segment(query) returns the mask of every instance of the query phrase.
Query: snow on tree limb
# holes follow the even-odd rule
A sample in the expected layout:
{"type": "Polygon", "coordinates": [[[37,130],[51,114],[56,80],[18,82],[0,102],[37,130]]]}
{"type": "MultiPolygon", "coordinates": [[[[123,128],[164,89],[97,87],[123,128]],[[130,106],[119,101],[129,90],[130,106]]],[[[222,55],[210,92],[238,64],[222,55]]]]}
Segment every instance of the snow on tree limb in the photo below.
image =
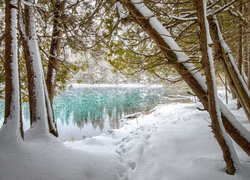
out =
{"type": "Polygon", "coordinates": [[[206,80],[208,88],[209,107],[209,111],[212,123],[212,128],[216,138],[222,150],[224,159],[227,165],[227,170],[230,174],[234,174],[235,170],[239,170],[240,164],[238,157],[231,140],[226,132],[225,128],[224,128],[221,116],[221,112],[219,106],[220,104],[218,100],[216,80],[216,76],[215,74],[212,47],[211,48],[212,42],[208,21],[207,19],[206,0],[203,1],[201,8],[198,4],[198,11],[200,22],[200,30],[201,38],[205,38],[201,40],[202,56],[203,56],[202,61],[204,68],[206,76],[206,80]],[[203,9],[203,12],[200,10],[203,9]]]}
{"type": "Polygon", "coordinates": [[[244,81],[243,78],[239,72],[239,71],[235,63],[235,61],[232,55],[231,54],[230,48],[229,48],[224,39],[220,31],[219,25],[217,20],[215,16],[213,18],[218,30],[218,34],[219,38],[221,44],[228,56],[230,61],[234,68],[242,84],[245,91],[247,92],[248,98],[250,98],[250,93],[247,87],[247,86],[244,81]]]}
{"type": "MultiPolygon", "coordinates": [[[[126,7],[136,20],[144,29],[155,41],[155,42],[159,47],[165,54],[167,58],[170,57],[174,61],[178,63],[174,65],[176,69],[179,72],[188,84],[201,100],[205,108],[208,109],[208,104],[207,106],[208,101],[206,96],[207,92],[207,87],[204,80],[199,72],[194,73],[189,71],[194,65],[191,63],[184,63],[178,60],[176,55],[174,51],[169,49],[169,45],[172,42],[165,42],[164,37],[163,35],[158,33],[152,26],[149,22],[148,18],[144,18],[141,12],[138,10],[136,8],[132,1],[128,0],[120,0],[121,3],[126,7]],[[173,57],[173,53],[175,54],[173,57]]],[[[223,123],[227,131],[230,135],[240,146],[249,156],[250,154],[250,143],[249,134],[248,130],[238,122],[234,117],[229,120],[226,116],[226,111],[220,106],[221,111],[222,113],[223,123]],[[238,123],[239,127],[234,127],[232,122],[229,121],[237,121],[234,123],[238,123]],[[242,131],[243,128],[246,131],[242,131]]],[[[218,99],[219,103],[222,103],[220,99],[218,99]]],[[[145,5],[144,8],[148,8],[145,5]]],[[[166,29],[162,30],[167,31],[166,29]]]]}
{"type": "Polygon", "coordinates": [[[122,6],[121,6],[120,2],[116,2],[116,5],[119,16],[121,19],[126,19],[124,18],[128,17],[128,13],[124,13],[123,10],[122,6]]]}
{"type": "Polygon", "coordinates": [[[226,4],[215,11],[214,11],[209,14],[207,14],[207,16],[212,15],[214,15],[220,12],[225,10],[231,6],[232,6],[232,4],[236,2],[236,0],[232,0],[232,1],[226,4]]]}

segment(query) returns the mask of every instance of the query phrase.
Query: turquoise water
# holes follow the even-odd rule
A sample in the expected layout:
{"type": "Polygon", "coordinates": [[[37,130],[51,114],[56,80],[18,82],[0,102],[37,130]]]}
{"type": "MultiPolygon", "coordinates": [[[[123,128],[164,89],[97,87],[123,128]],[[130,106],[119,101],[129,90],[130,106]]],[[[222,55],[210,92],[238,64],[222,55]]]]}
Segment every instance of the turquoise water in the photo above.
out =
{"type": "MultiPolygon", "coordinates": [[[[55,116],[58,126],[59,134],[59,138],[64,141],[69,140],[78,140],[87,137],[98,135],[108,129],[115,129],[121,127],[126,121],[124,117],[126,115],[149,110],[153,108],[158,104],[170,102],[167,97],[169,94],[166,89],[158,87],[94,87],[75,87],[55,97],[53,105],[55,116]]],[[[29,129],[29,112],[28,103],[23,103],[23,110],[24,128],[29,129]]],[[[4,102],[0,101],[0,120],[3,120],[4,112],[4,102]]]]}
{"type": "Polygon", "coordinates": [[[167,96],[167,92],[162,89],[158,88],[118,88],[114,87],[110,88],[104,87],[95,87],[93,88],[90,87],[86,88],[75,88],[55,98],[54,105],[54,110],[56,118],[60,118],[63,122],[67,122],[69,118],[70,114],[72,114],[74,121],[80,126],[82,126],[89,121],[93,123],[100,121],[105,118],[118,119],[125,115],[137,112],[144,111],[148,110],[152,108],[158,103],[165,102],[161,97],[167,96]]]}

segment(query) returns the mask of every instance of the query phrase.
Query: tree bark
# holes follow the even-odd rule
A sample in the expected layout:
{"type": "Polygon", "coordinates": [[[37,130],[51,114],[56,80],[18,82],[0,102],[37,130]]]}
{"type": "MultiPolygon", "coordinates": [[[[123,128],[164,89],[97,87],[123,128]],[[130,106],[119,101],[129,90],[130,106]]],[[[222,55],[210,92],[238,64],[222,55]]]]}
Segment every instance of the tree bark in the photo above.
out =
{"type": "Polygon", "coordinates": [[[231,78],[230,79],[227,71],[228,70],[224,70],[226,71],[226,75],[225,75],[228,82],[229,87],[231,91],[232,99],[236,99],[237,98],[236,93],[237,90],[236,89],[234,86],[234,85],[231,78]]]}
{"type": "MultiPolygon", "coordinates": [[[[21,70],[20,66],[21,67],[20,55],[21,39],[19,34],[18,39],[18,64],[19,62],[18,66],[19,65],[18,69],[19,75],[18,73],[19,77],[19,96],[20,100],[19,98],[20,106],[20,133],[23,140],[24,138],[23,122],[22,113],[22,99],[21,84],[21,70]]],[[[17,19],[18,26],[17,24],[18,28],[19,29],[21,28],[19,27],[20,25],[19,21],[21,13],[20,11],[21,1],[18,1],[18,16],[17,14],[18,20],[17,19]]]]}
{"type": "Polygon", "coordinates": [[[5,21],[6,25],[5,34],[5,65],[4,63],[5,69],[5,110],[4,121],[3,125],[2,130],[5,131],[7,136],[11,138],[11,140],[17,139],[21,137],[20,130],[20,106],[19,81],[18,70],[17,47],[17,0],[11,1],[6,1],[5,21]]]}
{"type": "MultiPolygon", "coordinates": [[[[238,50],[238,59],[237,66],[241,75],[242,75],[243,70],[242,72],[243,55],[243,27],[241,23],[238,25],[239,31],[239,36],[238,43],[239,41],[238,50]]],[[[242,15],[243,10],[242,5],[243,7],[243,2],[244,1],[240,0],[239,11],[242,15]]],[[[238,99],[237,106],[238,109],[241,108],[241,104],[239,100],[238,99]]]]}
{"type": "Polygon", "coordinates": [[[62,31],[63,25],[63,21],[62,17],[65,7],[66,2],[65,0],[61,2],[58,0],[56,0],[54,9],[53,28],[51,45],[50,50],[50,54],[48,68],[46,80],[46,84],[48,89],[49,98],[51,102],[53,102],[54,92],[56,84],[56,80],[58,64],[58,58],[60,53],[61,41],[62,36],[63,32],[62,31]]]}
{"type": "Polygon", "coordinates": [[[38,120],[42,120],[47,117],[47,123],[42,125],[44,130],[49,126],[49,132],[58,138],[58,133],[56,125],[53,121],[53,113],[49,99],[47,94],[48,94],[44,78],[40,55],[37,43],[36,36],[36,29],[35,20],[32,16],[32,12],[31,7],[25,5],[25,24],[20,14],[19,20],[19,24],[20,24],[19,28],[21,36],[23,48],[24,49],[25,61],[28,77],[28,89],[29,93],[30,113],[30,121],[31,127],[38,120]],[[40,113],[44,110],[47,112],[43,115],[40,113]],[[36,88],[40,86],[40,89],[36,88]]]}
{"type": "Polygon", "coordinates": [[[46,103],[48,114],[49,114],[48,119],[49,130],[53,135],[58,136],[58,132],[54,116],[53,108],[52,107],[54,95],[54,93],[56,85],[56,80],[58,65],[58,59],[60,52],[62,34],[63,23],[62,16],[65,8],[66,0],[65,0],[61,2],[59,0],[55,0],[57,1],[53,4],[54,8],[53,26],[52,37],[48,67],[46,82],[47,83],[43,85],[46,85],[48,92],[45,92],[46,99],[46,103]]]}
{"type": "Polygon", "coordinates": [[[248,31],[247,35],[248,49],[248,58],[247,56],[248,62],[248,76],[247,74],[248,80],[248,88],[250,92],[250,54],[249,56],[250,52],[250,22],[249,24],[250,18],[250,1],[248,1],[248,9],[247,7],[248,11],[248,29],[247,33],[248,31]]]}
{"type": "MultiPolygon", "coordinates": [[[[178,59],[174,52],[168,45],[161,36],[150,24],[148,19],[143,16],[139,10],[137,10],[135,6],[131,1],[127,0],[120,0],[121,3],[126,7],[133,17],[138,24],[146,31],[158,46],[165,55],[167,59],[173,62],[174,62],[174,66],[177,71],[186,82],[192,90],[198,97],[202,103],[205,109],[208,110],[208,101],[206,89],[203,88],[203,86],[195,76],[198,73],[191,72],[187,65],[190,63],[186,63],[178,62],[178,59]]],[[[225,107],[224,105],[220,103],[220,107],[222,120],[224,125],[227,132],[244,151],[250,156],[250,141],[247,137],[243,136],[237,128],[237,127],[233,125],[230,119],[231,118],[233,118],[230,113],[225,107]],[[231,115],[227,115],[228,112],[231,115]]],[[[238,123],[238,126],[241,126],[241,129],[245,129],[245,133],[249,133],[243,126],[238,123]]]]}
{"type": "Polygon", "coordinates": [[[232,89],[235,93],[244,110],[249,121],[250,121],[250,100],[248,95],[249,93],[248,89],[244,87],[245,82],[239,78],[240,74],[237,73],[238,70],[236,66],[234,66],[232,61],[234,61],[231,54],[225,48],[225,42],[220,39],[220,31],[219,27],[218,22],[215,17],[209,17],[209,21],[210,27],[212,34],[213,41],[215,45],[217,56],[221,57],[220,58],[220,61],[227,75],[229,82],[231,85],[232,89]]]}
{"type": "MultiPolygon", "coordinates": [[[[33,7],[25,4],[25,9],[24,16],[25,14],[24,25],[22,20],[20,16],[20,33],[22,37],[22,42],[24,49],[25,60],[28,77],[29,105],[30,103],[30,121],[32,129],[35,134],[44,135],[48,134],[48,126],[47,119],[48,121],[45,99],[45,88],[43,84],[44,77],[39,50],[37,42],[36,29],[36,20],[35,22],[33,7]],[[25,23],[25,28],[24,26],[25,23]]],[[[27,0],[27,2],[32,3],[32,0],[27,0]]]]}
{"type": "Polygon", "coordinates": [[[236,169],[234,164],[235,164],[231,154],[231,151],[235,151],[227,144],[229,143],[224,136],[226,136],[226,135],[223,131],[224,126],[220,126],[221,117],[220,112],[218,105],[218,99],[217,94],[215,74],[214,69],[212,53],[212,47],[211,49],[212,44],[209,44],[210,33],[208,27],[208,23],[206,26],[206,1],[204,0],[197,0],[196,3],[197,3],[198,21],[200,29],[200,44],[202,56],[202,58],[201,62],[205,72],[207,88],[208,90],[208,103],[209,109],[208,109],[211,119],[212,124],[211,127],[217,141],[218,142],[223,153],[224,161],[226,162],[227,168],[227,172],[232,175],[234,174],[236,169]]]}

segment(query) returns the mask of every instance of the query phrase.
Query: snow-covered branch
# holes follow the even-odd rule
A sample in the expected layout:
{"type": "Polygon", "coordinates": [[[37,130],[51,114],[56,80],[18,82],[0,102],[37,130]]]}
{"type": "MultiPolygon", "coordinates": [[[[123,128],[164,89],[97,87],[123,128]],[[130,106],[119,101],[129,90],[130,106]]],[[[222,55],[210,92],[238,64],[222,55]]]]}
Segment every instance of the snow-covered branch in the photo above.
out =
{"type": "Polygon", "coordinates": [[[207,14],[207,16],[212,15],[214,15],[220,12],[225,10],[231,6],[234,5],[232,4],[236,2],[236,0],[232,0],[232,1],[228,3],[216,10],[211,12],[212,13],[207,14]]]}
{"type": "Polygon", "coordinates": [[[129,14],[128,12],[126,13],[124,13],[124,10],[120,2],[116,2],[116,5],[118,13],[120,18],[123,19],[127,18],[129,14]]]}
{"type": "Polygon", "coordinates": [[[28,1],[24,0],[21,0],[21,3],[27,6],[30,6],[37,7],[41,8],[41,5],[39,3],[35,3],[28,1]]]}
{"type": "Polygon", "coordinates": [[[236,11],[231,8],[230,8],[228,12],[229,12],[229,14],[237,18],[242,22],[243,22],[244,26],[248,26],[248,20],[242,15],[243,14],[238,11],[236,11]]]}
{"type": "Polygon", "coordinates": [[[197,17],[192,17],[178,16],[179,17],[175,16],[171,16],[170,14],[170,18],[171,18],[182,21],[196,21],[197,19],[197,17]]]}

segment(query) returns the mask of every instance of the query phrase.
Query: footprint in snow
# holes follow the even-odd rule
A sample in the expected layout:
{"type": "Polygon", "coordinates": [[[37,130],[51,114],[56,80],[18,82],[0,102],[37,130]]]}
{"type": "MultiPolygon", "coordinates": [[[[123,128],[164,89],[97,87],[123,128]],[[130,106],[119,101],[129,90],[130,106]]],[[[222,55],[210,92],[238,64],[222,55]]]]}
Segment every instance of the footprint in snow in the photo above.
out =
{"type": "Polygon", "coordinates": [[[127,163],[128,167],[132,170],[135,170],[136,166],[136,163],[134,162],[129,162],[127,163]]]}

